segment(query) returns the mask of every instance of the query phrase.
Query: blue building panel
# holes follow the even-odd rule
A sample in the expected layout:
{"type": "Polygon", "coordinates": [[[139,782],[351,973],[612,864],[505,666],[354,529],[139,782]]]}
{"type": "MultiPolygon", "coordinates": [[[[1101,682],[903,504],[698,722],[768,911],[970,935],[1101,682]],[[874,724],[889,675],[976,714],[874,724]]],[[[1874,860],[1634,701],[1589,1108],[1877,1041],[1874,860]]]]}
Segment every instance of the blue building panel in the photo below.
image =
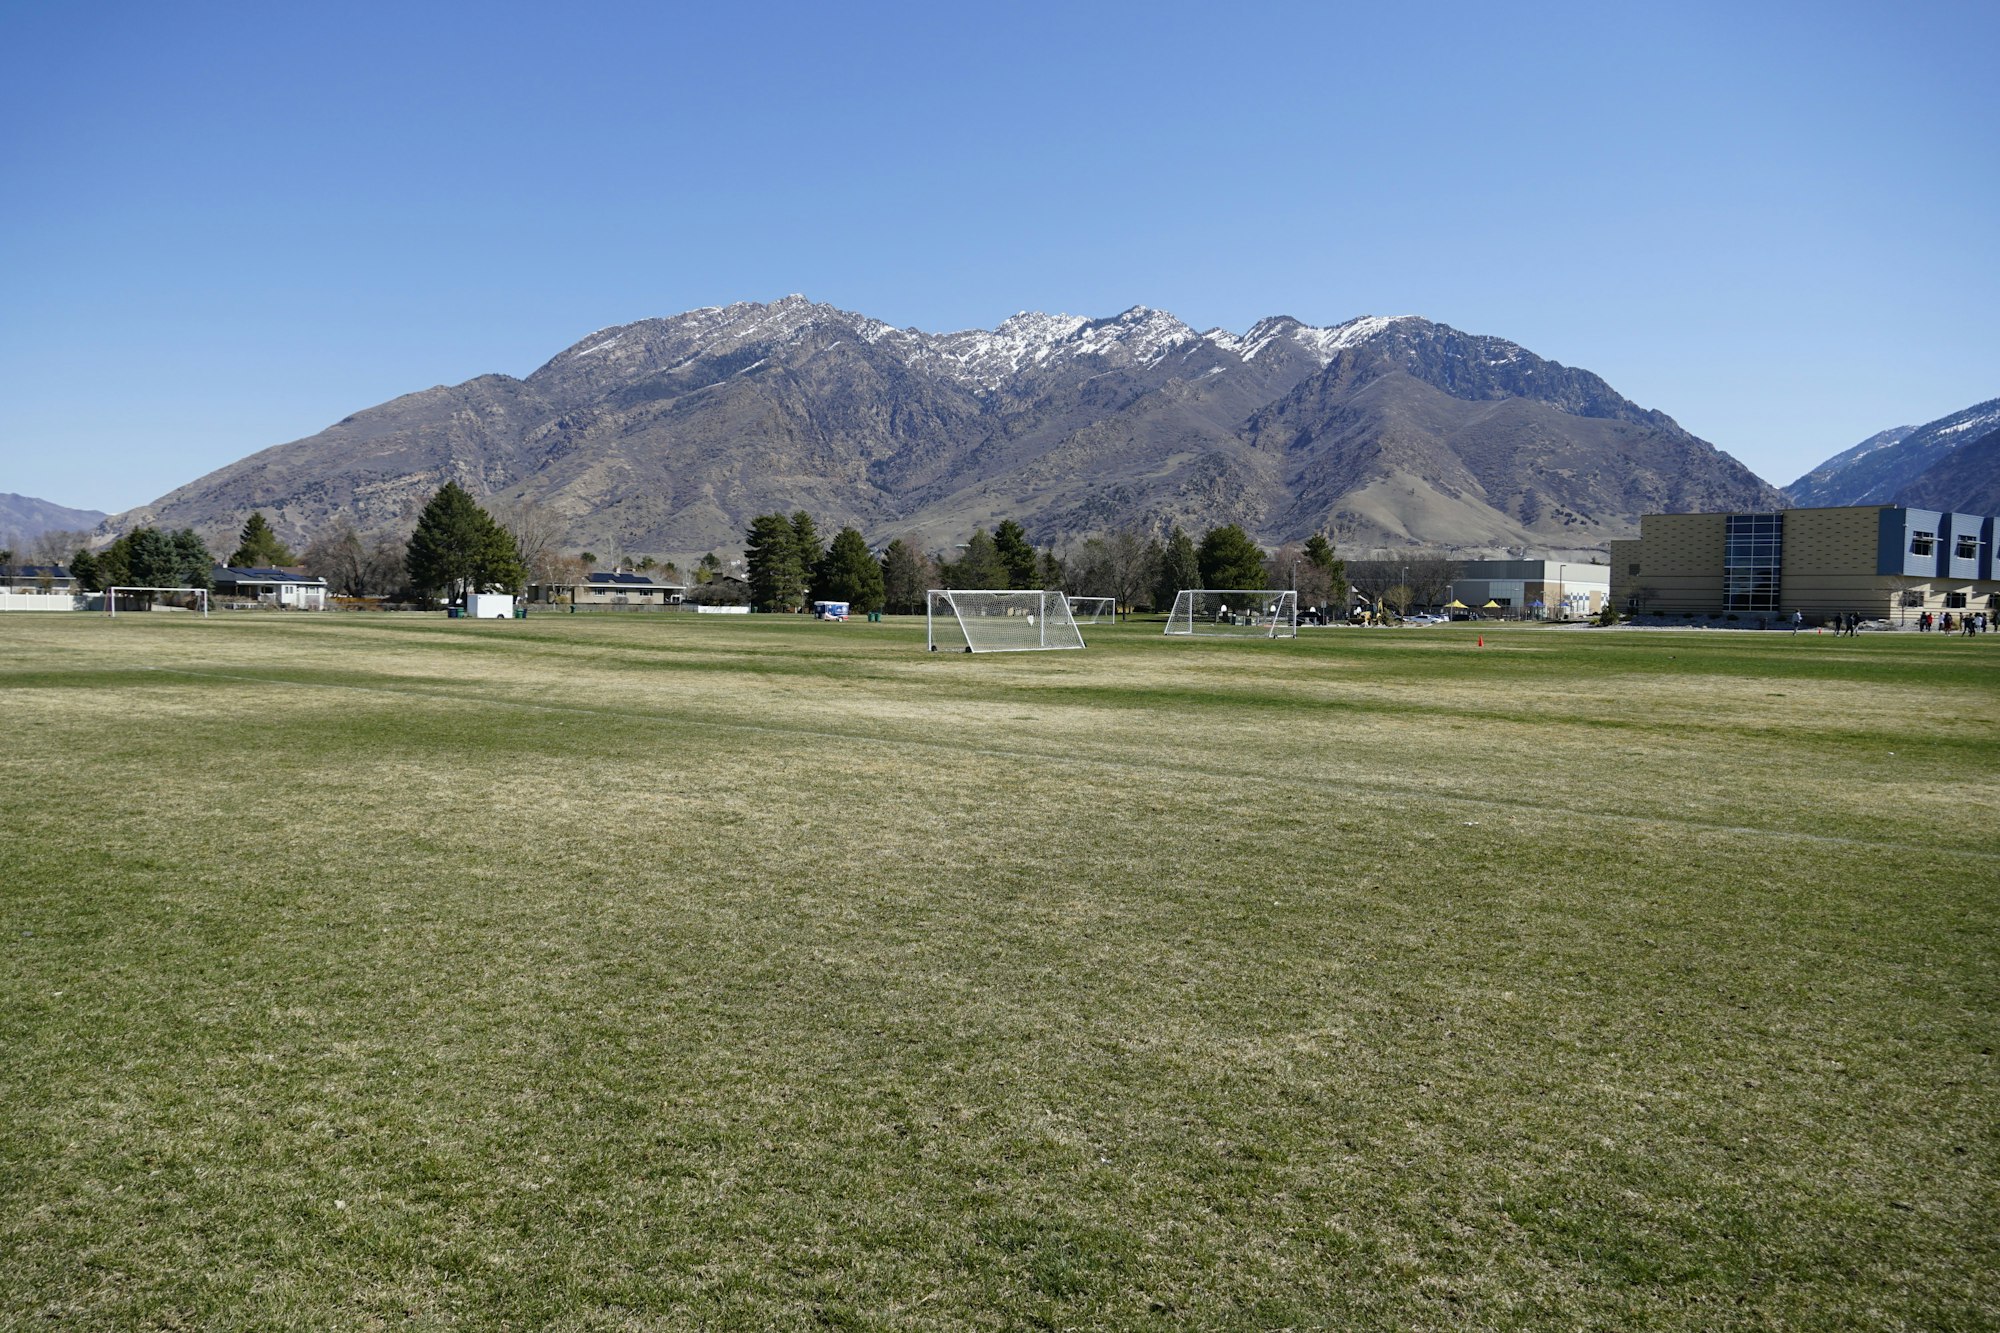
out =
{"type": "Polygon", "coordinates": [[[1886,507],[1881,511],[1878,544],[1878,574],[1931,578],[1940,576],[1944,572],[1947,535],[1946,516],[1938,511],[1886,507]]]}
{"type": "Polygon", "coordinates": [[[1971,581],[1981,577],[1981,570],[1987,565],[1986,520],[1981,516],[1954,512],[1943,515],[1942,550],[1944,576],[1951,579],[1971,581]]]}

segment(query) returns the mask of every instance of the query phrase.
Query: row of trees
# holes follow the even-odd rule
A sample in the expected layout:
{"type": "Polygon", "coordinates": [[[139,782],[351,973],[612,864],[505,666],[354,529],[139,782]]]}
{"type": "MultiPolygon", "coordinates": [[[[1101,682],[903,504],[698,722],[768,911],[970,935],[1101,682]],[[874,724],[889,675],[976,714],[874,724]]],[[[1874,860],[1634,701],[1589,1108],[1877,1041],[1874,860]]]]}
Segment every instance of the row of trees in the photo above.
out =
{"type": "MultiPolygon", "coordinates": [[[[226,564],[246,568],[290,566],[298,561],[340,595],[458,596],[484,589],[518,590],[528,580],[531,562],[549,566],[568,558],[554,550],[554,526],[525,522],[516,530],[502,525],[455,483],[447,483],[427,504],[407,542],[388,537],[365,539],[347,519],[325,530],[297,557],[278,537],[260,511],[250,515],[226,564]]],[[[213,587],[214,556],[192,528],[171,532],[141,526],[123,534],[99,552],[88,549],[88,533],[58,533],[59,546],[45,541],[44,564],[66,563],[82,590],[97,592],[113,586],[213,587]]],[[[0,553],[0,564],[12,562],[13,552],[0,553]]]]}
{"type": "Polygon", "coordinates": [[[1162,538],[1125,528],[1065,549],[1034,547],[1017,521],[1005,520],[990,533],[981,527],[953,554],[924,552],[911,540],[896,538],[877,557],[856,528],[843,528],[830,545],[823,544],[812,516],[801,511],[758,516],[745,534],[750,603],[763,611],[797,610],[819,600],[848,602],[854,611],[920,612],[930,588],[1059,588],[1074,595],[1109,596],[1127,609],[1167,608],[1181,588],[1298,587],[1308,605],[1345,608],[1345,567],[1323,533],[1267,554],[1237,524],[1208,529],[1198,543],[1176,526],[1162,538]]]}
{"type": "MultiPolygon", "coordinates": [[[[763,610],[799,610],[815,600],[845,601],[856,611],[921,612],[929,588],[1060,588],[1074,595],[1114,597],[1126,609],[1166,609],[1181,588],[1298,588],[1302,606],[1344,612],[1350,593],[1397,610],[1443,603],[1456,564],[1432,553],[1344,562],[1324,533],[1266,552],[1235,523],[1211,528],[1196,540],[1176,526],[1160,536],[1125,527],[1072,545],[1037,549],[1014,519],[975,532],[952,552],[926,552],[913,540],[898,537],[877,554],[851,525],[825,543],[812,516],[802,510],[758,516],[746,532],[747,595],[763,610]]],[[[597,560],[591,553],[571,556],[560,549],[561,518],[526,502],[491,514],[455,482],[447,482],[424,507],[409,538],[367,537],[345,518],[325,529],[295,558],[260,513],[251,514],[227,563],[237,566],[285,566],[298,560],[337,594],[459,598],[471,590],[521,590],[526,583],[575,584],[597,560]]],[[[93,555],[83,533],[45,534],[36,551],[44,563],[61,563],[63,546],[81,586],[94,591],[114,584],[210,587],[210,554],[191,528],[172,533],[139,527],[93,555]]],[[[722,560],[711,552],[691,571],[697,584],[721,587],[722,560]]],[[[655,568],[670,579],[679,572],[668,565],[655,568]]]]}
{"type": "Polygon", "coordinates": [[[812,516],[801,509],[789,516],[777,512],[756,517],[746,534],[745,561],[751,604],[759,609],[773,611],[800,609],[815,600],[845,601],[856,611],[865,613],[882,609],[886,601],[886,572],[856,528],[844,527],[830,544],[823,544],[812,516]]]}

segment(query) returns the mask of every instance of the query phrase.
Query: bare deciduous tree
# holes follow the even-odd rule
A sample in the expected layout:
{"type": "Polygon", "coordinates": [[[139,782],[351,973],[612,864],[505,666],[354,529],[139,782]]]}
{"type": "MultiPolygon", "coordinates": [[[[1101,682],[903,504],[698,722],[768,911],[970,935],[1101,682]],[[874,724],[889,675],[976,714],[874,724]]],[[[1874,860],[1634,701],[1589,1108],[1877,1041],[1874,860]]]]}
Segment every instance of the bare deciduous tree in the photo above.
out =
{"type": "Polygon", "coordinates": [[[322,529],[300,555],[301,564],[313,575],[326,579],[330,593],[343,596],[389,596],[402,589],[407,577],[403,558],[407,541],[390,536],[365,539],[348,518],[342,518],[322,529]]]}
{"type": "Polygon", "coordinates": [[[1155,570],[1154,554],[1145,537],[1137,529],[1126,528],[1086,540],[1068,563],[1070,583],[1091,595],[1115,597],[1121,607],[1129,608],[1151,599],[1155,570]]]}
{"type": "Polygon", "coordinates": [[[25,562],[43,565],[65,565],[77,550],[88,548],[91,533],[83,530],[49,529],[37,534],[32,545],[33,560],[25,562]]]}
{"type": "Polygon", "coordinates": [[[512,537],[518,557],[530,583],[551,583],[556,581],[557,562],[565,558],[561,549],[561,541],[566,529],[566,521],[561,514],[547,506],[525,498],[511,501],[496,501],[488,506],[495,520],[512,537]]]}

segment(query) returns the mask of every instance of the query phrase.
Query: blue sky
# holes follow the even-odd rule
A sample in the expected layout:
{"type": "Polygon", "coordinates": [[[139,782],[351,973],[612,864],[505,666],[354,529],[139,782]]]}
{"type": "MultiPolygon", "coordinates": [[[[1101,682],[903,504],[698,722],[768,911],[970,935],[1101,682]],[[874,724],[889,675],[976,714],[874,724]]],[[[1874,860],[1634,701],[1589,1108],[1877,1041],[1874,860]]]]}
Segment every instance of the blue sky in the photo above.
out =
{"type": "Polygon", "coordinates": [[[1186,4],[669,6],[610,2],[575,9],[544,5],[11,4],[0,8],[0,490],[115,511],[398,394],[493,371],[522,375],[595,327],[790,291],[926,330],[990,326],[1021,308],[1106,316],[1143,302],[1205,329],[1283,312],[1322,325],[1365,313],[1425,315],[1597,373],[1780,483],[1881,427],[1925,421],[2000,393],[2000,100],[1991,72],[2000,5],[1793,4],[1336,6],[1186,4]]]}

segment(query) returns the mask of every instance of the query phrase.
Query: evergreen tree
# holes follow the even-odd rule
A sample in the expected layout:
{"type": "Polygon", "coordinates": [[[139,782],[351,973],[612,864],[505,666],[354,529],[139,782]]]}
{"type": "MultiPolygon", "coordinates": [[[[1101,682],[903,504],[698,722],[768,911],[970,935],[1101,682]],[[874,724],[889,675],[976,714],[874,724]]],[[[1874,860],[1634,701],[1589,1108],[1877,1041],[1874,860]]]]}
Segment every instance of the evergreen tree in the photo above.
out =
{"type": "Polygon", "coordinates": [[[212,588],[214,559],[202,540],[191,528],[185,528],[169,536],[175,586],[197,587],[204,589],[212,588]]]}
{"type": "MultiPolygon", "coordinates": [[[[746,559],[751,605],[763,611],[783,611],[795,609],[803,602],[807,572],[801,561],[797,529],[783,514],[775,513],[755,517],[746,535],[746,559]]],[[[702,567],[709,568],[705,558],[702,567]]]]}
{"type": "Polygon", "coordinates": [[[999,557],[993,537],[982,528],[976,528],[958,559],[943,566],[939,572],[947,587],[962,589],[994,589],[1008,587],[1006,570],[999,557]]]}
{"type": "Polygon", "coordinates": [[[140,527],[125,535],[125,558],[130,584],[145,587],[179,587],[180,555],[169,535],[151,527],[140,527]]]}
{"type": "Polygon", "coordinates": [[[867,543],[858,530],[850,526],[842,529],[833,542],[815,580],[815,594],[819,599],[849,602],[852,611],[864,614],[882,609],[885,598],[883,570],[868,550],[867,543]]]}
{"type": "Polygon", "coordinates": [[[406,550],[405,563],[413,588],[426,598],[443,593],[455,600],[495,588],[517,589],[525,576],[512,538],[456,482],[448,482],[432,498],[419,518],[406,550]]]}
{"type": "Polygon", "coordinates": [[[241,529],[239,545],[226,562],[233,567],[266,567],[291,565],[296,557],[276,536],[261,512],[254,511],[241,529]]]}
{"type": "Polygon", "coordinates": [[[130,574],[130,534],[122,534],[97,555],[97,573],[99,590],[117,586],[130,585],[133,581],[130,574]]]}
{"type": "Polygon", "coordinates": [[[803,574],[804,582],[799,599],[800,606],[816,595],[816,578],[826,555],[826,549],[818,535],[814,521],[806,511],[800,509],[792,514],[789,521],[793,531],[799,566],[803,574]]]}
{"type": "Polygon", "coordinates": [[[882,557],[881,566],[886,609],[894,613],[911,614],[923,612],[928,590],[933,584],[929,562],[916,548],[899,538],[891,542],[882,557]]]}
{"type": "Polygon", "coordinates": [[[1213,589],[1252,589],[1262,587],[1266,578],[1264,553],[1237,524],[1215,527],[1206,533],[1197,550],[1202,587],[1213,589]]]}
{"type": "Polygon", "coordinates": [[[1066,559],[1051,547],[1040,552],[1038,557],[1036,580],[1028,586],[1051,589],[1065,588],[1068,574],[1066,559]]]}
{"type": "Polygon", "coordinates": [[[998,586],[1026,589],[1036,586],[1036,554],[1021,525],[1009,518],[999,524],[993,536],[995,554],[1004,573],[1004,582],[998,586]]]}
{"type": "Polygon", "coordinates": [[[101,572],[98,560],[87,548],[80,548],[70,557],[69,566],[72,575],[77,581],[79,589],[89,592],[102,592],[101,572]]]}
{"type": "Polygon", "coordinates": [[[1342,617],[1346,614],[1349,600],[1345,561],[1337,557],[1334,544],[1322,533],[1314,533],[1303,545],[1303,557],[1316,573],[1315,584],[1324,584],[1324,591],[1315,586],[1314,592],[1320,594],[1322,610],[1329,616],[1342,617]]]}
{"type": "Polygon", "coordinates": [[[1201,587],[1202,571],[1197,549],[1192,539],[1180,527],[1174,526],[1162,548],[1154,595],[1154,605],[1159,608],[1172,608],[1180,590],[1201,587]]]}

